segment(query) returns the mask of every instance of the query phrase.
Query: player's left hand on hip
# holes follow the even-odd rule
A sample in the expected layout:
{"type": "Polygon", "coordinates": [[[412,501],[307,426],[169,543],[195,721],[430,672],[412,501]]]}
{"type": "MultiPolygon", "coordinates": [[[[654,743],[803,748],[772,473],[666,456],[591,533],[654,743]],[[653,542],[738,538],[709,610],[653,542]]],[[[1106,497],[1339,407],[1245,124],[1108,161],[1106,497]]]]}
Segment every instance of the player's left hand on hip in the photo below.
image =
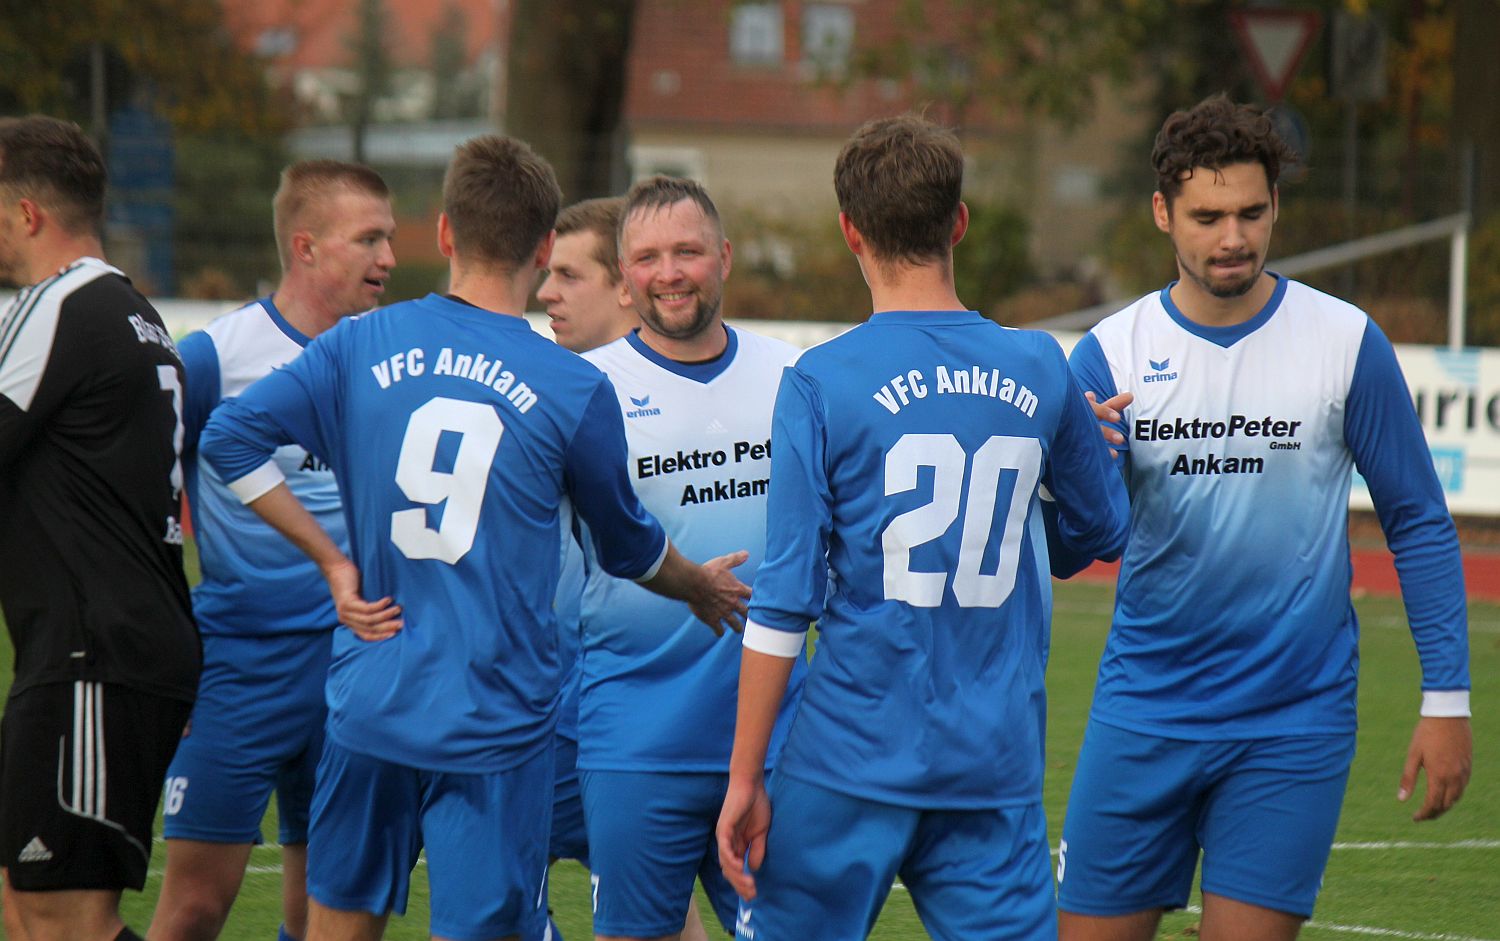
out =
{"type": "Polygon", "coordinates": [[[1427,781],[1426,796],[1421,806],[1413,815],[1413,821],[1434,820],[1452,807],[1462,796],[1470,777],[1472,758],[1472,734],[1469,718],[1423,717],[1418,722],[1413,734],[1398,790],[1398,801],[1407,801],[1415,789],[1419,769],[1425,770],[1427,781]]]}
{"type": "Polygon", "coordinates": [[[385,640],[399,631],[404,623],[399,617],[402,609],[388,596],[372,602],[364,600],[360,593],[360,572],[352,562],[345,560],[324,569],[340,622],[362,640],[369,641],[385,640]]]}

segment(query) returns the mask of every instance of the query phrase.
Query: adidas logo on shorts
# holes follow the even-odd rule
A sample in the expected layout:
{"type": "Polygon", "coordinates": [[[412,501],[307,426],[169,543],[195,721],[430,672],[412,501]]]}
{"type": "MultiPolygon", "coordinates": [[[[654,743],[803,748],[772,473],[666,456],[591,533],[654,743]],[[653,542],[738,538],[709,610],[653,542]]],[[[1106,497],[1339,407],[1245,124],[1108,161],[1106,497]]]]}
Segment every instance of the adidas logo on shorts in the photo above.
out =
{"type": "Polygon", "coordinates": [[[53,854],[42,842],[39,837],[35,837],[23,848],[18,857],[18,863],[30,863],[48,861],[53,858],[53,854]]]}

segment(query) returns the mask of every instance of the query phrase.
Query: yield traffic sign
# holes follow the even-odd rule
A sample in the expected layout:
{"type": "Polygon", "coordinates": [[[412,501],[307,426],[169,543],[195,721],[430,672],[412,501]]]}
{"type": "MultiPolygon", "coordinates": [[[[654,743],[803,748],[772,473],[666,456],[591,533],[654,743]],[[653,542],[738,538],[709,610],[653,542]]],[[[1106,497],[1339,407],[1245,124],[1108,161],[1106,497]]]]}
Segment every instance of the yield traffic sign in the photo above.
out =
{"type": "Polygon", "coordinates": [[[1279,9],[1247,9],[1228,13],[1231,25],[1259,84],[1269,100],[1274,103],[1280,101],[1321,25],[1321,17],[1317,12],[1279,9]]]}

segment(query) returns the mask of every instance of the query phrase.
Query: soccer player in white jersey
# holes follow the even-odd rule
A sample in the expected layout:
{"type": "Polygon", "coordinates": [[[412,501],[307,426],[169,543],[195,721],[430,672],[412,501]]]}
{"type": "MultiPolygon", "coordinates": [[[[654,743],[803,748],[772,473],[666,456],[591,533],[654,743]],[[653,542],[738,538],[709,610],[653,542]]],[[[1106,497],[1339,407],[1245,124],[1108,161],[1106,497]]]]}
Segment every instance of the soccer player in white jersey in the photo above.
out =
{"type": "MultiPolygon", "coordinates": [[[[215,406],[300,354],[305,346],[344,317],[376,306],[395,261],[391,246],[395,226],[388,187],[375,171],[360,165],[330,160],[307,160],[286,167],[272,204],[282,279],[274,293],[221,317],[180,344],[186,370],[184,461],[203,578],[193,594],[195,616],[205,643],[204,671],[189,728],[168,771],[164,813],[167,865],[150,935],[153,941],[209,941],[219,935],[238,891],[272,791],[276,791],[282,861],[283,941],[305,934],[307,817],[326,718],[324,686],[337,618],[323,578],[311,560],[247,509],[197,453],[198,436],[215,406]]],[[[330,467],[298,445],[288,445],[275,458],[292,489],[343,547],[348,545],[337,485],[330,467]]]]}
{"type": "MultiPolygon", "coordinates": [[[[737,905],[718,867],[712,831],[725,791],[734,714],[740,635],[710,633],[680,604],[659,600],[597,568],[590,558],[582,604],[583,673],[579,727],[579,760],[595,898],[594,927],[598,938],[677,939],[698,877],[726,930],[731,930],[737,905]]],[[[619,230],[620,267],[642,323],[639,330],[585,355],[611,378],[625,422],[632,485],[684,552],[708,555],[743,546],[750,552],[741,575],[751,585],[763,552],[771,412],[775,385],[796,348],[725,324],[720,308],[732,253],[713,202],[701,186],[687,179],[654,177],[635,184],[627,195],[619,230]]],[[[784,718],[795,700],[801,672],[781,702],[784,718]]]]}
{"type": "Polygon", "coordinates": [[[239,496],[316,560],[329,583],[344,631],[336,631],[328,684],[329,722],[312,804],[308,852],[309,937],[315,941],[379,938],[389,912],[404,910],[411,871],[425,845],[434,937],[473,940],[530,937],[543,921],[556,702],[561,681],[552,608],[556,591],[560,503],[566,496],[590,528],[602,567],[688,601],[708,624],[735,626],[748,591],[730,571],[743,552],[698,567],[677,552],[628,487],[622,422],[608,381],[598,370],[532,332],[521,315],[539,270],[548,263],[560,194],[550,166],[519,141],[488,134],[461,144],[445,178],[437,241],[450,263],[450,290],[346,320],[311,343],[302,355],[219,407],[203,432],[199,449],[239,496]],[[331,464],[340,483],[353,562],[285,486],[271,455],[293,440],[331,464]]]}
{"type": "MultiPolygon", "coordinates": [[[[619,267],[617,233],[624,201],[623,197],[588,199],[564,208],[558,218],[553,252],[537,297],[545,306],[557,343],[580,354],[614,342],[642,324],[619,267]]],[[[562,696],[558,709],[556,771],[550,856],[571,859],[589,865],[588,848],[577,765],[578,749],[578,697],[581,666],[579,610],[583,586],[583,553],[572,527],[572,511],[565,514],[562,563],[556,607],[561,660],[565,670],[562,696]]],[[[683,941],[704,941],[706,936],[693,899],[683,928],[683,941]]],[[[552,941],[562,938],[559,930],[551,925],[552,941]]]]}
{"type": "Polygon", "coordinates": [[[1153,937],[1163,909],[1184,906],[1201,851],[1204,939],[1292,939],[1310,915],[1333,840],[1354,748],[1358,624],[1350,602],[1347,512],[1352,465],[1365,479],[1398,568],[1406,610],[1422,664],[1421,707],[1396,795],[1406,801],[1425,768],[1428,789],[1415,820],[1434,819],[1458,801],[1469,776],[1471,746],[1465,594],[1458,541],[1392,346],[1363,311],[1264,268],[1278,205],[1277,176],[1291,155],[1262,113],[1220,95],[1168,118],[1155,141],[1153,217],[1175,249],[1179,279],[1100,323],[1076,346],[1071,362],[1083,388],[1124,414],[1106,425],[1131,491],[1132,521],[1113,618],[1063,830],[1058,866],[1061,937],[1067,941],[1131,941],[1153,937]]]}
{"type": "Polygon", "coordinates": [[[736,927],[742,941],[854,941],[867,937],[898,874],[931,936],[944,941],[1053,941],[1056,921],[1042,794],[1046,662],[1051,598],[1041,487],[1055,496],[1057,536],[1072,553],[1105,558],[1119,553],[1126,531],[1126,494],[1058,344],[1044,333],[1006,329],[963,307],[953,287],[952,248],[966,232],[969,212],[960,200],[964,157],[953,134],[910,115],[867,123],[844,146],[834,169],[842,232],[872,292],[870,321],[805,353],[784,373],[776,403],[766,560],[757,576],[745,638],[731,784],[717,831],[722,867],[745,900],[736,927]],[[802,702],[769,787],[763,783],[764,759],[779,701],[813,620],[820,632],[802,702]]]}

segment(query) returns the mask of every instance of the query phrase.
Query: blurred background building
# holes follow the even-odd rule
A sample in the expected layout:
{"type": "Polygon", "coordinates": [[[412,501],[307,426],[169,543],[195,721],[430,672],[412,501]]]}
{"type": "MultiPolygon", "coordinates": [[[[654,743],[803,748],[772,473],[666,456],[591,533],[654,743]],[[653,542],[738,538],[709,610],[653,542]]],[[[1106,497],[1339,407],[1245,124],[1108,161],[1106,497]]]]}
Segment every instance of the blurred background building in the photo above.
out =
{"type": "MultiPolygon", "coordinates": [[[[0,25],[0,113],[44,110],[78,119],[104,143],[112,166],[111,253],[157,294],[236,298],[267,289],[277,277],[268,206],[280,166],[297,156],[348,156],[374,164],[394,186],[400,226],[392,299],[439,288],[443,267],[432,238],[443,167],[456,142],[496,128],[531,140],[556,166],[568,200],[622,191],[632,180],[657,171],[699,177],[718,200],[737,251],[727,308],[735,316],[848,321],[865,315],[863,285],[837,234],[831,176],[836,151],[853,128],[870,117],[916,109],[958,130],[970,159],[965,192],[975,224],[956,257],[961,297],[1005,323],[1030,322],[1158,287],[1174,274],[1169,247],[1150,224],[1150,139],[1166,113],[1216,91],[1277,107],[1278,120],[1305,158],[1286,178],[1274,252],[1282,257],[1464,211],[1469,211],[1468,342],[1500,343],[1500,81],[1500,0],[1317,0],[1272,5],[1219,0],[588,0],[379,0],[57,0],[9,6],[0,25]]],[[[1365,305],[1398,341],[1441,342],[1450,280],[1447,242],[1436,241],[1310,274],[1305,279],[1365,305]]]]}

